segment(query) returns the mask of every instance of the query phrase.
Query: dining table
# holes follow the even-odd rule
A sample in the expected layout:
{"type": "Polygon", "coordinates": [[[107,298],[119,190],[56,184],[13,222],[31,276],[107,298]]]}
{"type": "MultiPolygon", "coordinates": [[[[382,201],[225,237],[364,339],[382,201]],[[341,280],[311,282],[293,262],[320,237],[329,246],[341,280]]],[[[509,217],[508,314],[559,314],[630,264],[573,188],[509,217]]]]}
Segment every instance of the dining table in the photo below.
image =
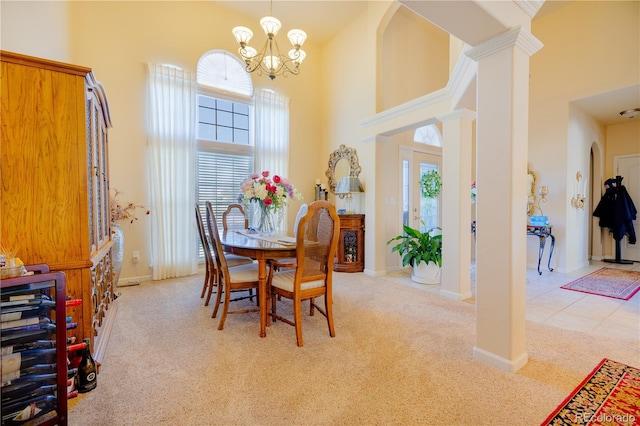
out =
{"type": "Polygon", "coordinates": [[[245,229],[243,230],[232,230],[222,231],[220,234],[223,250],[227,253],[248,257],[257,261],[258,265],[258,278],[259,282],[258,297],[260,315],[260,337],[265,337],[268,311],[267,300],[267,263],[269,259],[296,258],[296,243],[293,237],[282,235],[264,235],[252,230],[245,229]]]}

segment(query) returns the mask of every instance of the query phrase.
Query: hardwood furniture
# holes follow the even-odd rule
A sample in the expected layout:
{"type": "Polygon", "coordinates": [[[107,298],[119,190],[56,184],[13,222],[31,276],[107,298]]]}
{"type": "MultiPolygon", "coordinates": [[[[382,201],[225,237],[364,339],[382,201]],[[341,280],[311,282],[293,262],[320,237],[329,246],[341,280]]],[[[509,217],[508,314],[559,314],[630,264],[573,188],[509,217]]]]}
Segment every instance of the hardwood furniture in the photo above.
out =
{"type": "Polygon", "coordinates": [[[340,233],[336,255],[333,270],[337,272],[362,272],[364,269],[364,244],[365,214],[339,214],[340,222],[340,233]]]}
{"type": "Polygon", "coordinates": [[[334,205],[326,201],[321,200],[309,204],[307,214],[300,219],[296,240],[297,253],[295,270],[287,270],[274,272],[275,267],[270,268],[267,283],[271,305],[271,317],[274,322],[278,319],[288,324],[295,326],[297,343],[299,347],[303,346],[302,327],[302,301],[310,299],[310,316],[316,308],[327,320],[330,336],[335,337],[332,307],[332,271],[331,264],[334,258],[339,234],[339,219],[334,205]],[[276,295],[293,300],[293,321],[278,315],[276,295]],[[324,296],[324,309],[315,304],[315,297],[324,296]]]}
{"type": "Polygon", "coordinates": [[[67,425],[67,358],[65,292],[66,274],[59,272],[50,272],[47,265],[30,265],[26,269],[37,273],[30,275],[0,280],[2,307],[2,354],[3,378],[12,374],[17,374],[21,377],[12,377],[9,383],[2,385],[2,424],[13,424],[13,419],[17,416],[23,416],[28,412],[37,413],[28,424],[45,425],[67,425]],[[41,350],[45,352],[53,350],[55,355],[53,359],[48,358],[38,365],[41,380],[35,381],[33,375],[21,373],[21,356],[26,351],[41,350]],[[41,307],[40,303],[49,303],[47,299],[55,300],[55,309],[51,310],[41,307]],[[31,318],[41,322],[37,325],[19,326],[20,322],[28,322],[31,318]],[[32,297],[32,300],[9,301],[17,297],[32,297]],[[53,321],[56,330],[50,334],[51,325],[47,320],[53,321]],[[18,371],[9,371],[12,365],[17,367],[18,371]],[[29,395],[33,393],[40,395],[35,397],[29,395]]]}
{"type": "Polygon", "coordinates": [[[541,275],[540,265],[546,243],[546,238],[551,238],[551,244],[548,262],[548,270],[553,271],[550,265],[551,260],[555,244],[555,236],[552,235],[552,226],[548,225],[542,226],[527,225],[527,235],[537,236],[539,239],[539,254],[537,270],[539,275],[541,275]]]}
{"type": "Polygon", "coordinates": [[[236,229],[248,229],[249,225],[249,222],[244,210],[243,206],[240,204],[230,204],[225,211],[222,216],[223,230],[236,229]]]}
{"type": "Polygon", "coordinates": [[[0,156],[2,190],[0,201],[0,240],[4,246],[17,249],[17,255],[26,264],[48,264],[52,271],[65,272],[67,296],[85,301],[81,306],[70,308],[68,312],[78,323],[78,327],[68,333],[80,340],[91,337],[91,346],[98,361],[102,359],[112,318],[115,313],[111,250],[107,129],[111,126],[109,110],[104,90],[89,68],[41,59],[0,50],[1,73],[0,94],[1,99],[0,156]]]}
{"type": "Polygon", "coordinates": [[[216,219],[211,202],[207,202],[207,223],[212,242],[218,277],[218,290],[216,300],[216,304],[212,317],[215,317],[216,313],[221,302],[221,293],[224,292],[225,297],[222,315],[218,327],[219,331],[223,329],[228,314],[236,314],[252,312],[259,312],[261,309],[237,309],[230,312],[231,293],[239,291],[249,291],[248,298],[252,298],[252,293],[253,289],[257,289],[259,285],[258,278],[258,264],[252,263],[237,266],[232,268],[227,262],[225,253],[222,247],[216,219]]]}
{"type": "Polygon", "coordinates": [[[266,297],[267,289],[267,260],[296,257],[296,248],[295,243],[283,236],[277,236],[263,237],[257,234],[249,234],[250,231],[228,231],[220,234],[220,240],[222,248],[225,252],[241,256],[245,256],[257,260],[258,264],[258,280],[259,284],[258,291],[259,295],[260,317],[260,337],[266,337],[267,311],[268,310],[266,297]]]}

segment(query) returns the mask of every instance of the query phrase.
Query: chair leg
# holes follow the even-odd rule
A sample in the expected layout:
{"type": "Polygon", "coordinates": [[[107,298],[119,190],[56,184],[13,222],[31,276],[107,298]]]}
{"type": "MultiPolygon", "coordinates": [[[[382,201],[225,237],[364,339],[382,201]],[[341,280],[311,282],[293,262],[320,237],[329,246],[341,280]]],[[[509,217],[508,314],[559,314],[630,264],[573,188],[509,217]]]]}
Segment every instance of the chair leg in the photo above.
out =
{"type": "Polygon", "coordinates": [[[302,328],[302,317],[301,313],[302,305],[300,298],[296,298],[293,302],[294,316],[297,344],[299,347],[303,347],[302,328]]]}
{"type": "Polygon", "coordinates": [[[271,300],[271,314],[267,316],[272,318],[271,319],[275,322],[277,321],[276,314],[277,316],[277,299],[272,293],[270,298],[271,300]]]}
{"type": "MultiPolygon", "coordinates": [[[[203,286],[200,298],[204,298],[207,288],[209,284],[209,268],[206,268],[205,276],[203,284],[203,286]]],[[[206,304],[205,302],[205,307],[208,303],[208,300],[206,304]]]]}
{"type": "Polygon", "coordinates": [[[225,295],[225,299],[223,309],[222,315],[219,323],[218,330],[222,330],[227,316],[230,303],[230,293],[231,293],[230,289],[225,286],[225,290],[224,291],[225,295]]]}
{"type": "MultiPolygon", "coordinates": [[[[217,314],[221,301],[222,293],[224,289],[222,284],[220,283],[219,279],[219,275],[216,271],[215,277],[216,295],[216,297],[214,309],[212,314],[212,318],[215,318],[217,314]]],[[[213,284],[212,282],[212,288],[213,286],[214,282],[213,284]]]]}
{"type": "Polygon", "coordinates": [[[311,298],[310,301],[310,316],[314,316],[315,309],[314,305],[315,301],[315,298],[311,298]]]}
{"type": "Polygon", "coordinates": [[[213,292],[213,289],[215,285],[215,277],[216,275],[214,271],[213,273],[209,274],[209,278],[208,289],[207,297],[205,302],[205,306],[208,306],[213,292]]]}
{"type": "Polygon", "coordinates": [[[331,337],[335,337],[335,333],[333,317],[332,306],[333,305],[332,298],[329,297],[329,295],[325,294],[325,312],[326,314],[329,331],[331,337]]]}

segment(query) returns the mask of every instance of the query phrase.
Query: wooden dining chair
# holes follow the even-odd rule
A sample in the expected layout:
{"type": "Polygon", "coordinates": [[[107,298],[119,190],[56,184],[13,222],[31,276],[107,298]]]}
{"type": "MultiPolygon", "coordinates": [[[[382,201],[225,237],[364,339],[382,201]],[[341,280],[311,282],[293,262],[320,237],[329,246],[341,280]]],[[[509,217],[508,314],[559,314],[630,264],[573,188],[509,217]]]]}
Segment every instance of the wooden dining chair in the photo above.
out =
{"type": "Polygon", "coordinates": [[[207,222],[212,242],[218,274],[218,289],[213,317],[215,317],[215,313],[221,302],[221,293],[224,293],[224,300],[222,313],[218,327],[219,331],[223,329],[228,314],[234,314],[254,312],[259,312],[259,308],[229,310],[231,302],[252,297],[253,290],[257,290],[259,286],[258,271],[258,267],[257,263],[251,263],[230,267],[227,261],[227,255],[223,249],[213,208],[210,202],[206,202],[207,216],[207,222]],[[246,290],[250,291],[250,296],[231,299],[232,292],[245,291],[246,290]]]}
{"type": "Polygon", "coordinates": [[[230,204],[225,211],[222,216],[223,231],[226,231],[232,229],[248,229],[249,223],[248,219],[245,213],[244,207],[240,204],[230,204]]]}
{"type": "Polygon", "coordinates": [[[199,205],[196,202],[195,207],[196,224],[201,243],[203,248],[205,260],[205,276],[202,290],[200,298],[204,298],[205,294],[208,292],[207,298],[204,306],[208,306],[213,289],[213,287],[217,285],[217,274],[211,246],[209,240],[205,227],[199,205]]]}
{"type": "Polygon", "coordinates": [[[334,205],[327,201],[320,200],[309,204],[307,214],[300,219],[297,230],[296,240],[297,244],[295,269],[287,269],[276,271],[274,267],[269,268],[268,280],[267,285],[271,307],[270,317],[272,321],[280,320],[295,327],[298,346],[303,346],[302,329],[302,301],[310,300],[310,315],[314,316],[314,309],[318,311],[326,318],[330,336],[335,338],[335,333],[332,306],[332,266],[336,251],[339,235],[339,217],[336,212],[334,205]],[[293,320],[277,315],[277,296],[292,300],[293,304],[293,320]],[[317,306],[315,299],[324,295],[324,307],[317,306]]]}
{"type": "MultiPolygon", "coordinates": [[[[284,258],[282,259],[275,259],[270,261],[270,266],[274,266],[276,271],[283,268],[295,268],[296,264],[296,258],[284,258]]],[[[300,205],[294,224],[294,237],[296,237],[299,223],[302,217],[306,215],[308,211],[308,204],[304,203],[300,205]]]]}

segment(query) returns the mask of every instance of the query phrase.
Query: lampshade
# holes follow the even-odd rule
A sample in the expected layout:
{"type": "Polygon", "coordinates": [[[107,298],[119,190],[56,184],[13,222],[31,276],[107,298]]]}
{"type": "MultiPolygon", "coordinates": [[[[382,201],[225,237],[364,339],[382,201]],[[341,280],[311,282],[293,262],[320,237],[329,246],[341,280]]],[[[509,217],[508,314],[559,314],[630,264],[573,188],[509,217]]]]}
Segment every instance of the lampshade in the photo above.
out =
{"type": "Polygon", "coordinates": [[[361,193],[364,192],[362,185],[358,177],[348,176],[350,177],[344,177],[340,178],[336,187],[335,193],[338,194],[361,193]]]}

